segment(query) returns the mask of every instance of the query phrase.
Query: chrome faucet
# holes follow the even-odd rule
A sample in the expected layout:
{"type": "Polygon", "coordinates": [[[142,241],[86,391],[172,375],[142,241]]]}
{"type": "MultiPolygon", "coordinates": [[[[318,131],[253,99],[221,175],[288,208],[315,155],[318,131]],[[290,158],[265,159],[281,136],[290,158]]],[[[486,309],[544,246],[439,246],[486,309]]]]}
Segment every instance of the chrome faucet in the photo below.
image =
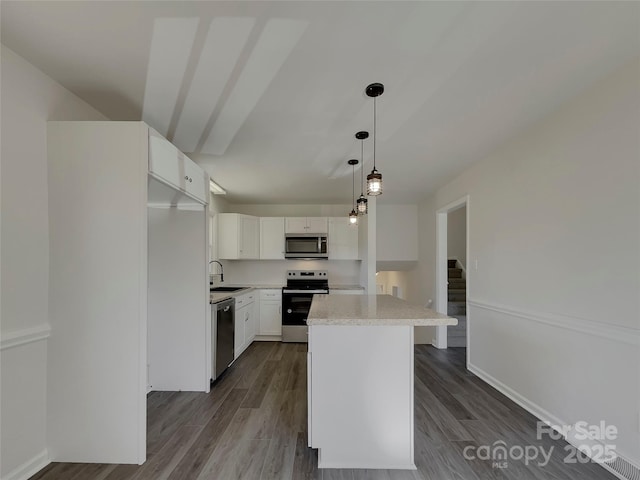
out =
{"type": "Polygon", "coordinates": [[[209,265],[211,265],[211,263],[217,263],[220,267],[221,273],[219,274],[220,278],[220,282],[224,282],[223,270],[223,266],[222,265],[219,261],[215,260],[213,260],[209,262],[209,265]]]}

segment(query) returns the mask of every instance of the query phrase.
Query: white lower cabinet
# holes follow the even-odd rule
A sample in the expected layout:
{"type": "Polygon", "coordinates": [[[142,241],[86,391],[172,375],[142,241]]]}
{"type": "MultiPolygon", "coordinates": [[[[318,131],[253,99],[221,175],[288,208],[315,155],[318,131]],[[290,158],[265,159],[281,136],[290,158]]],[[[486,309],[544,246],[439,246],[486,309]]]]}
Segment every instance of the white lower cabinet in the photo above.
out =
{"type": "Polygon", "coordinates": [[[234,359],[237,359],[244,350],[245,324],[245,318],[247,307],[243,307],[241,308],[236,308],[235,313],[235,319],[234,342],[234,359]]]}
{"type": "Polygon", "coordinates": [[[415,470],[414,453],[414,361],[413,325],[343,325],[310,325],[309,330],[307,385],[308,415],[308,446],[318,449],[318,468],[381,469],[415,470]]]}
{"type": "Polygon", "coordinates": [[[282,332],[282,295],[280,289],[263,289],[260,291],[259,318],[259,335],[268,336],[281,336],[282,332]]]}
{"type": "Polygon", "coordinates": [[[236,297],[235,317],[234,346],[234,359],[238,358],[254,340],[256,334],[257,324],[256,304],[255,300],[256,294],[255,290],[250,292],[236,297]]]}

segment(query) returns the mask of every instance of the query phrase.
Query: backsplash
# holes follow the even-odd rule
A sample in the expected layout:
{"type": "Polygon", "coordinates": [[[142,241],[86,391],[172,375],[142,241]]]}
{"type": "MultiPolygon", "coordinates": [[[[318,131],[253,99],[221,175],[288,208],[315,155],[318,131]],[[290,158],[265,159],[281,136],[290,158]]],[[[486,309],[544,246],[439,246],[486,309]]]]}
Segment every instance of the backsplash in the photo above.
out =
{"type": "MultiPolygon", "coordinates": [[[[244,260],[234,261],[222,260],[221,262],[224,266],[224,284],[249,284],[284,285],[286,281],[286,270],[328,270],[330,284],[360,284],[360,261],[304,260],[244,260]]],[[[219,274],[219,268],[216,264],[215,272],[219,274]]]]}

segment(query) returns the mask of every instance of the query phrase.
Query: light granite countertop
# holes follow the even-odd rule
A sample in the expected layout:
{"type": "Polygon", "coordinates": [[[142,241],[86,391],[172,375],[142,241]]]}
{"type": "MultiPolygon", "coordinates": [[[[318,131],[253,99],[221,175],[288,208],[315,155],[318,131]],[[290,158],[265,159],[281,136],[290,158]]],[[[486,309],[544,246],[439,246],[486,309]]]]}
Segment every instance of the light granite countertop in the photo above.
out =
{"type": "Polygon", "coordinates": [[[225,284],[216,284],[215,287],[226,287],[239,288],[239,290],[232,292],[210,292],[210,304],[218,303],[224,300],[241,295],[248,292],[252,290],[261,289],[274,289],[281,290],[283,285],[271,284],[259,284],[251,285],[229,284],[223,283],[225,284]]]}
{"type": "Polygon", "coordinates": [[[354,325],[367,326],[380,325],[399,326],[403,325],[426,326],[434,326],[457,325],[457,319],[438,313],[433,310],[419,305],[413,304],[389,295],[314,295],[308,317],[307,324],[311,326],[320,325],[354,325]]]}
{"type": "Polygon", "coordinates": [[[364,292],[364,287],[363,287],[359,285],[352,284],[354,285],[342,284],[329,284],[329,290],[363,290],[364,292]]]}
{"type": "Polygon", "coordinates": [[[239,290],[231,292],[210,292],[210,304],[214,304],[243,294],[255,289],[252,287],[244,287],[239,290]]]}

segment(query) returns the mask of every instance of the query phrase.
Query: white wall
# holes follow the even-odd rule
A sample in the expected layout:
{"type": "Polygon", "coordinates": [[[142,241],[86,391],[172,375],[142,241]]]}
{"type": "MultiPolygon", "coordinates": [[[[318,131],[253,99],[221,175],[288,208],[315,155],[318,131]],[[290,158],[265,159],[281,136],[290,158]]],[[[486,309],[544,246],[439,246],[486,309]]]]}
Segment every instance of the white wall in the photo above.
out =
{"type": "Polygon", "coordinates": [[[229,206],[229,212],[239,213],[256,216],[281,216],[285,217],[290,216],[347,216],[353,207],[349,205],[323,205],[289,204],[233,204],[229,206]]]}
{"type": "Polygon", "coordinates": [[[377,208],[377,262],[418,261],[418,205],[389,205],[379,204],[377,208]]]}
{"type": "MultiPolygon", "coordinates": [[[[435,276],[436,268],[435,253],[436,249],[435,208],[435,197],[431,196],[418,205],[418,264],[412,272],[413,277],[407,295],[408,301],[427,306],[431,301],[431,309],[435,303],[435,276]]],[[[434,343],[435,327],[416,327],[414,336],[416,344],[430,344],[434,343]]]]}
{"type": "Polygon", "coordinates": [[[466,207],[462,207],[447,214],[447,258],[454,258],[458,260],[466,270],[466,207]]]}
{"type": "Polygon", "coordinates": [[[380,271],[376,276],[376,284],[383,287],[383,294],[394,295],[394,287],[398,287],[398,298],[408,300],[408,296],[411,289],[411,285],[414,276],[412,271],[380,271]]]}
{"type": "Polygon", "coordinates": [[[203,246],[205,207],[184,209],[173,208],[148,208],[148,340],[149,378],[151,389],[155,391],[208,391],[209,381],[205,370],[207,366],[206,324],[202,320],[210,307],[202,300],[209,292],[202,292],[205,252],[198,246],[203,246]]]}
{"type": "Polygon", "coordinates": [[[2,208],[0,252],[1,276],[1,319],[0,332],[2,336],[1,371],[2,375],[1,422],[1,459],[0,475],[4,478],[28,472],[47,462],[45,421],[46,403],[46,339],[7,348],[8,340],[23,341],[48,336],[48,275],[49,253],[48,242],[46,126],[47,120],[104,120],[104,116],[2,45],[1,52],[1,157],[2,183],[0,188],[2,208]]]}
{"type": "MultiPolygon", "coordinates": [[[[209,252],[209,260],[218,260],[218,254],[217,221],[215,215],[218,213],[224,213],[228,211],[228,203],[223,195],[218,195],[210,194],[210,202],[208,206],[208,212],[209,216],[207,226],[208,230],[209,252]]],[[[217,265],[209,263],[209,273],[218,273],[217,265]]],[[[210,277],[210,281],[218,281],[219,277],[210,277]]]]}
{"type": "MultiPolygon", "coordinates": [[[[469,194],[469,258],[468,281],[470,342],[469,360],[471,368],[540,416],[570,425],[582,419],[592,424],[603,420],[618,427],[617,452],[640,465],[639,400],[640,357],[639,350],[640,312],[638,296],[640,289],[640,161],[639,131],[640,121],[640,62],[635,61],[585,92],[471,168],[436,193],[435,210],[469,194]]],[[[427,201],[421,208],[421,241],[429,247],[427,255],[421,248],[421,270],[435,270],[431,240],[435,226],[434,205],[427,201]]]]}

